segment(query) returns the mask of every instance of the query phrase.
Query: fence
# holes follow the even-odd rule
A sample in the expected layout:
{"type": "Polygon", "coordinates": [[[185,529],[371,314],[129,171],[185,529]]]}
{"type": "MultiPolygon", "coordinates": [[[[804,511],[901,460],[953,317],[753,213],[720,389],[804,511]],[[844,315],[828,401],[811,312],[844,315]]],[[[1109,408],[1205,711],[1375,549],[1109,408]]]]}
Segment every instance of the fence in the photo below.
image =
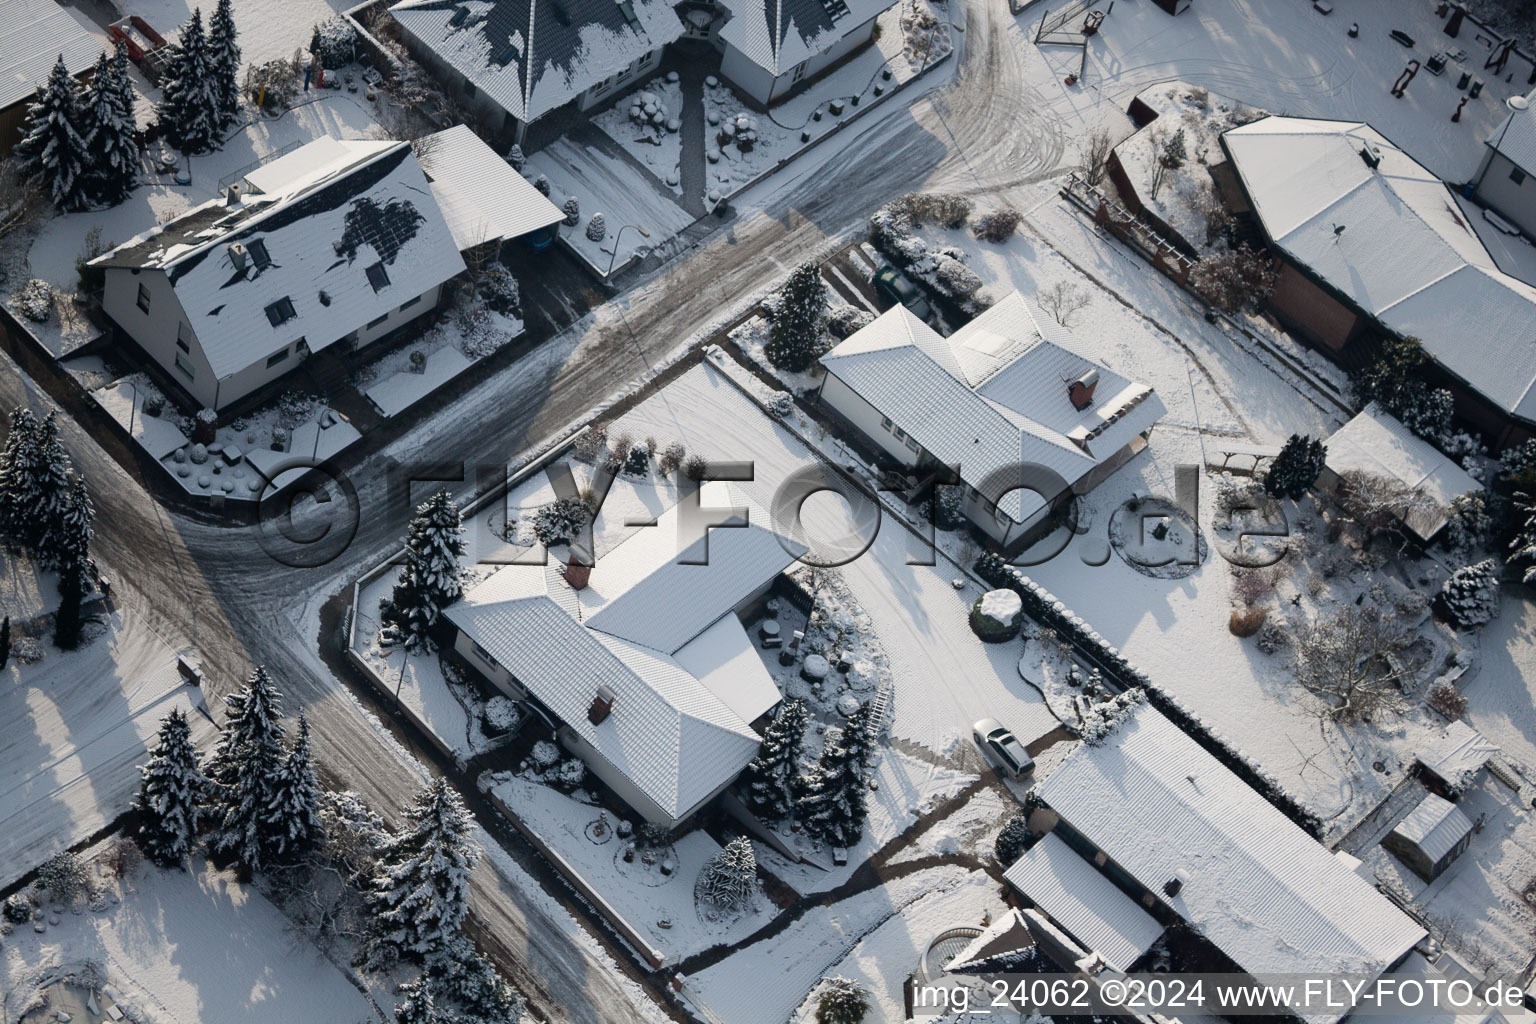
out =
{"type": "Polygon", "coordinates": [[[1073,171],[1061,191],[1063,196],[1093,216],[1097,223],[1138,251],[1158,269],[1182,285],[1187,285],[1196,261],[1121,204],[1073,171]]]}
{"type": "Polygon", "coordinates": [[[219,179],[217,191],[222,193],[227,186],[244,179],[246,175],[267,163],[277,159],[296,149],[303,144],[305,140],[294,140],[278,149],[255,160],[243,166],[219,179]]]}

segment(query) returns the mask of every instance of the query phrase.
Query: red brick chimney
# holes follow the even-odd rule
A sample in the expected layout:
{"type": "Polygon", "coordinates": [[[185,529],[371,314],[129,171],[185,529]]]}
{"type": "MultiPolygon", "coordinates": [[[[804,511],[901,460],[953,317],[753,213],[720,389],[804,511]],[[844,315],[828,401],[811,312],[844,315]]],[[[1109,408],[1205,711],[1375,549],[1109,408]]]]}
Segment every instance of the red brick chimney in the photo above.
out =
{"type": "Polygon", "coordinates": [[[582,564],[572,555],[564,571],[564,575],[569,585],[575,590],[582,590],[588,585],[592,569],[591,566],[582,564]]]}
{"type": "Polygon", "coordinates": [[[1090,369],[1068,384],[1068,396],[1075,409],[1080,411],[1087,408],[1093,401],[1094,394],[1099,378],[1098,369],[1090,369]]]}
{"type": "Polygon", "coordinates": [[[612,712],[616,697],[612,689],[606,685],[598,686],[596,694],[588,710],[588,719],[591,724],[598,725],[607,719],[612,712]]]}

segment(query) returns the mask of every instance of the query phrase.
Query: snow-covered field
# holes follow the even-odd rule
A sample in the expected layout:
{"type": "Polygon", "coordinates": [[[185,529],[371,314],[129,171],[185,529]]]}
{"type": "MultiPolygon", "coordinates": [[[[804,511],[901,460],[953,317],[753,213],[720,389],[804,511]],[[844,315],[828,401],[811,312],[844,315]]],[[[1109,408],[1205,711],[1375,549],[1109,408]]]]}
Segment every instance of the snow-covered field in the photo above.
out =
{"type": "Polygon", "coordinates": [[[0,947],[0,1016],[13,1021],[36,997],[38,980],[94,965],[103,981],[115,992],[119,1010],[132,1007],[145,1024],[360,1024],[378,1019],[374,1005],[258,892],[195,857],[191,872],[163,871],[145,863],[123,880],[100,874],[96,882],[104,891],[103,910],[57,914],[41,932],[19,927],[0,947]]]}

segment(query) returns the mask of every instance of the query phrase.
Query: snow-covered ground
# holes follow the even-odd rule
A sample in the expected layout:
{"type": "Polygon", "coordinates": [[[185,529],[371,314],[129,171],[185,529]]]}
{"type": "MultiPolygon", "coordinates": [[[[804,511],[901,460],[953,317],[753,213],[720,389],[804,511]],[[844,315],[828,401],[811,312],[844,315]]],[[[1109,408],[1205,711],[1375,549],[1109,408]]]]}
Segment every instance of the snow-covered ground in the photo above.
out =
{"type": "MultiPolygon", "coordinates": [[[[307,52],[314,25],[353,5],[340,0],[332,5],[320,0],[234,0],[232,7],[244,64],[248,65],[291,56],[296,48],[302,48],[307,52]]],[[[193,8],[203,6],[205,24],[211,13],[211,4],[199,4],[197,0],[120,0],[117,4],[124,16],[138,14],[168,39],[190,18],[193,8]]]]}
{"type": "Polygon", "coordinates": [[[391,417],[405,410],[504,345],[509,344],[524,332],[524,324],[516,318],[485,310],[483,320],[453,316],[411,343],[388,354],[363,369],[362,374],[367,381],[362,391],[383,416],[391,417]],[[426,360],[421,373],[411,368],[411,356],[417,352],[422,353],[426,360]]]}
{"type": "Polygon", "coordinates": [[[238,884],[231,873],[217,871],[195,857],[191,871],[163,871],[145,863],[122,880],[101,872],[93,883],[103,889],[102,910],[56,914],[40,933],[25,925],[8,936],[0,950],[0,1017],[14,1021],[36,998],[38,981],[94,965],[123,1013],[130,1006],[144,1024],[272,1024],[358,1024],[379,1019],[374,1004],[252,887],[238,884]]]}
{"type": "Polygon", "coordinates": [[[682,194],[679,162],[681,151],[680,121],[684,102],[676,71],[653,77],[616,101],[614,105],[595,116],[592,122],[678,194],[682,194]]]}

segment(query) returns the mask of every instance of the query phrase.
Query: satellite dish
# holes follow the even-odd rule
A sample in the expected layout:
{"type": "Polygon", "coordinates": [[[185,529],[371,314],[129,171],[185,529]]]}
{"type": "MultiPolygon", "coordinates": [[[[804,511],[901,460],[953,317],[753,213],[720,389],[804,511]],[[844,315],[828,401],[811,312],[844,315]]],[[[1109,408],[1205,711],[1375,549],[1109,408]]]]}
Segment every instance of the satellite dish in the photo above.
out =
{"type": "Polygon", "coordinates": [[[1510,96],[1506,101],[1506,105],[1513,111],[1523,111],[1528,109],[1530,105],[1530,100],[1526,97],[1518,95],[1510,96]]]}

